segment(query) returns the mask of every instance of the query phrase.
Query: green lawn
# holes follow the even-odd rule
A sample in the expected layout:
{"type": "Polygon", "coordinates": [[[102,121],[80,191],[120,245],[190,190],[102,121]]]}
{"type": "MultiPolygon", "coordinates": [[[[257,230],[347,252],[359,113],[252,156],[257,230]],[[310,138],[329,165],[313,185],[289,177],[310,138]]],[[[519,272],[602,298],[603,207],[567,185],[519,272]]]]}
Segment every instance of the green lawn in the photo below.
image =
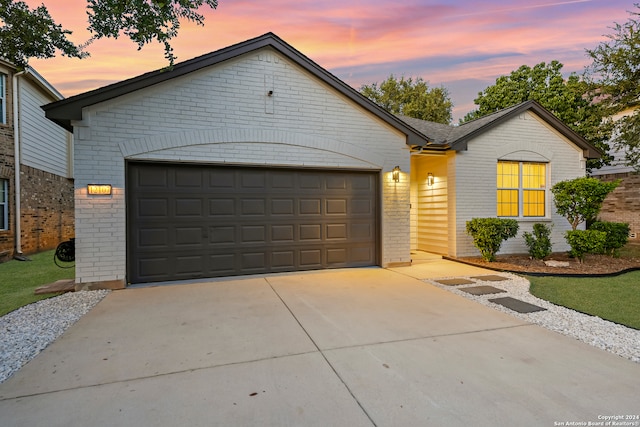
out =
{"type": "Polygon", "coordinates": [[[0,264],[0,316],[10,312],[25,305],[54,296],[57,294],[34,295],[34,291],[37,287],[54,282],[61,279],[74,279],[74,268],[63,269],[56,266],[53,260],[54,250],[27,256],[32,261],[21,261],[13,260],[0,264]]]}
{"type": "Polygon", "coordinates": [[[562,277],[527,277],[531,283],[530,292],[537,297],[551,302],[555,304],[563,306],[637,329],[640,329],[640,270],[613,277],[580,278],[562,277]]]}

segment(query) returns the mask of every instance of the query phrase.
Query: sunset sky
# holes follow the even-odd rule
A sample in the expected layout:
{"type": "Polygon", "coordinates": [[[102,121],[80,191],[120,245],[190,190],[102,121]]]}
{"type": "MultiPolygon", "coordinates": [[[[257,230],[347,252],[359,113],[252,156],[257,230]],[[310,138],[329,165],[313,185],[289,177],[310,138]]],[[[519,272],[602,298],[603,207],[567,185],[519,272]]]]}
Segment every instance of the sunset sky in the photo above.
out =
{"type": "MultiPolygon", "coordinates": [[[[494,83],[498,76],[506,74],[524,64],[531,66],[543,61],[558,60],[564,64],[564,71],[581,73],[589,61],[584,49],[594,47],[605,38],[614,22],[625,23],[630,16],[627,11],[635,9],[633,0],[574,0],[564,1],[542,0],[404,0],[400,1],[362,0],[273,0],[269,1],[219,0],[218,10],[201,8],[206,17],[204,27],[183,23],[180,36],[171,43],[179,62],[270,32],[275,34],[356,89],[362,85],[382,81],[390,74],[422,77],[432,86],[443,86],[449,89],[454,105],[454,121],[474,109],[473,100],[479,91],[494,83]]],[[[89,48],[92,57],[82,60],[59,57],[45,60],[33,60],[29,63],[65,96],[70,96],[166,66],[162,46],[154,43],[138,51],[136,45],[127,38],[97,40],[89,48]]],[[[25,0],[32,7],[45,3],[55,21],[72,31],[71,40],[79,45],[91,37],[87,30],[86,0],[25,0]]]]}

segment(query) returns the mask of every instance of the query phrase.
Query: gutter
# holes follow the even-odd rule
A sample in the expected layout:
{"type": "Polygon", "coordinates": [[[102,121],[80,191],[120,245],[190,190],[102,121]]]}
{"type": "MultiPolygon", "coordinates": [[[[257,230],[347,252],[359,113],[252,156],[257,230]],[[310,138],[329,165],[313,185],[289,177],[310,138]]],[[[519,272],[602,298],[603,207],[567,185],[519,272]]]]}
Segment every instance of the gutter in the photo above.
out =
{"type": "Polygon", "coordinates": [[[14,256],[22,256],[21,239],[21,198],[20,163],[21,165],[20,133],[18,99],[18,77],[26,73],[26,71],[20,71],[13,74],[13,87],[12,85],[13,119],[14,143],[14,160],[15,182],[14,188],[15,200],[15,252],[14,256]]]}

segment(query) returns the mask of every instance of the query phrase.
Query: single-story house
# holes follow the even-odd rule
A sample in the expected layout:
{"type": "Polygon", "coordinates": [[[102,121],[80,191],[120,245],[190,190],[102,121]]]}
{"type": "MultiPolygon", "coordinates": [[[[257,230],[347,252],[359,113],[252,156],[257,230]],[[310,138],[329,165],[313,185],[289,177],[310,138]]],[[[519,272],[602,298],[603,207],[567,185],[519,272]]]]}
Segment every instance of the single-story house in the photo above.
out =
{"type": "MultiPolygon", "coordinates": [[[[76,247],[76,283],[78,288],[122,287],[126,284],[341,267],[409,265],[414,248],[454,256],[477,254],[465,229],[465,222],[473,217],[502,216],[516,217],[526,230],[535,222],[554,223],[554,242],[560,250],[564,242],[561,235],[569,224],[553,212],[549,188],[556,181],[585,175],[585,160],[600,153],[533,101],[528,102],[457,128],[392,116],[272,33],[261,36],[176,65],[170,70],[156,71],[43,106],[47,117],[74,134],[75,148],[76,247]]],[[[506,243],[505,250],[523,252],[524,242],[515,241],[506,243]]]]}
{"type": "Polygon", "coordinates": [[[34,69],[30,67],[20,71],[15,65],[0,59],[0,261],[53,248],[74,235],[74,194],[72,152],[72,134],[48,120],[40,106],[63,99],[62,95],[34,69]]]}

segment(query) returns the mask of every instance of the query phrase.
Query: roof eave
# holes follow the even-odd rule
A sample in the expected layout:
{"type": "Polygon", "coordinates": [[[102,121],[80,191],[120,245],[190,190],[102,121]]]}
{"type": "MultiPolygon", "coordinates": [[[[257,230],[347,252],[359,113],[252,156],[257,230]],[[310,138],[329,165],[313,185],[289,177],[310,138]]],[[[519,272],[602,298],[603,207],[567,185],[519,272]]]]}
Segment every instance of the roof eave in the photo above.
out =
{"type": "Polygon", "coordinates": [[[68,130],[73,130],[72,120],[82,120],[82,108],[102,102],[202,69],[269,46],[294,61],[304,69],[320,79],[363,108],[381,119],[406,135],[406,144],[410,146],[415,145],[425,145],[432,142],[429,138],[380,107],[288,44],[273,33],[268,33],[263,35],[178,64],[171,69],[163,69],[150,72],[136,77],[43,106],[45,116],[68,130]]]}

